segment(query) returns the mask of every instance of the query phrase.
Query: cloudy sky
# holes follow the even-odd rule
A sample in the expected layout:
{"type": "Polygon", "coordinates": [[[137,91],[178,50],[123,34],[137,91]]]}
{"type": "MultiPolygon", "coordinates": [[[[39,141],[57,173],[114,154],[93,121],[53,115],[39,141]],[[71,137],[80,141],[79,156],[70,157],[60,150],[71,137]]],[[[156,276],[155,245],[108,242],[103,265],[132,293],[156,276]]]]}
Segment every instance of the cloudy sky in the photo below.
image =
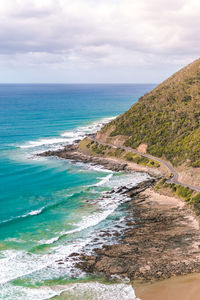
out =
{"type": "Polygon", "coordinates": [[[53,82],[57,83],[86,82],[123,82],[160,82],[181,67],[200,56],[200,0],[194,0],[55,0],[0,0],[0,82],[53,82]]]}

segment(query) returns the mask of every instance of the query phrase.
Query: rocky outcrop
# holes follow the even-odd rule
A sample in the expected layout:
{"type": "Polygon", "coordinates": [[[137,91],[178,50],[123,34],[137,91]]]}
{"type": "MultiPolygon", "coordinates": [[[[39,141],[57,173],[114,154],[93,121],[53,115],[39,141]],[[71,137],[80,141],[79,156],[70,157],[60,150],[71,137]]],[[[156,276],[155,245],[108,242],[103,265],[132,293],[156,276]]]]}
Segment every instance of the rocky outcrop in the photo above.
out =
{"type": "MultiPolygon", "coordinates": [[[[126,205],[126,229],[122,232],[109,232],[109,230],[102,232],[102,236],[110,238],[116,237],[114,244],[105,243],[103,247],[98,247],[94,249],[92,254],[83,254],[80,256],[77,252],[71,255],[77,262],[75,266],[89,273],[102,273],[108,277],[115,275],[122,277],[127,277],[131,280],[140,280],[147,281],[155,279],[162,279],[177,275],[200,271],[200,233],[199,228],[193,226],[192,212],[188,208],[183,205],[177,205],[177,200],[172,197],[162,204],[162,197],[158,193],[152,192],[154,188],[155,179],[151,179],[136,186],[127,187],[123,186],[109,193],[114,193],[125,194],[130,197],[126,205]]],[[[100,157],[90,156],[80,152],[77,145],[73,145],[57,151],[50,151],[40,154],[40,156],[56,156],[60,158],[102,165],[107,168],[116,171],[129,170],[128,165],[118,161],[114,161],[100,157]]],[[[60,264],[64,263],[59,261],[60,264]]]]}
{"type": "Polygon", "coordinates": [[[65,149],[54,151],[48,151],[38,154],[40,156],[54,156],[65,159],[69,159],[78,162],[91,163],[95,165],[101,165],[110,170],[118,172],[118,171],[122,171],[126,170],[129,171],[129,168],[127,168],[127,164],[125,163],[120,162],[107,159],[106,158],[93,156],[87,155],[79,151],[77,145],[69,145],[64,148],[65,149]]]}
{"type": "Polygon", "coordinates": [[[108,277],[114,275],[118,275],[122,277],[127,277],[131,280],[136,280],[149,281],[155,279],[162,279],[177,275],[200,271],[200,245],[199,230],[191,223],[191,212],[188,208],[181,206],[177,206],[176,201],[173,206],[173,201],[168,205],[163,206],[149,197],[147,191],[144,192],[148,185],[152,186],[153,182],[148,182],[145,188],[146,183],[140,185],[126,192],[133,198],[127,205],[127,213],[130,217],[127,222],[128,228],[121,237],[119,242],[113,245],[104,245],[103,248],[97,248],[92,255],[82,255],[81,260],[76,266],[89,273],[102,273],[108,277]]]}
{"type": "Polygon", "coordinates": [[[68,159],[76,162],[80,162],[89,163],[95,165],[99,165],[103,166],[107,169],[111,170],[115,172],[122,171],[128,171],[126,172],[135,171],[144,172],[149,174],[153,177],[158,179],[162,177],[162,175],[161,171],[157,170],[157,169],[135,164],[128,162],[121,160],[117,158],[113,159],[108,157],[101,156],[97,156],[81,151],[78,144],[73,144],[75,145],[68,145],[66,146],[62,149],[58,150],[48,151],[42,153],[36,154],[39,156],[47,157],[51,156],[56,157],[63,159],[68,159]]]}

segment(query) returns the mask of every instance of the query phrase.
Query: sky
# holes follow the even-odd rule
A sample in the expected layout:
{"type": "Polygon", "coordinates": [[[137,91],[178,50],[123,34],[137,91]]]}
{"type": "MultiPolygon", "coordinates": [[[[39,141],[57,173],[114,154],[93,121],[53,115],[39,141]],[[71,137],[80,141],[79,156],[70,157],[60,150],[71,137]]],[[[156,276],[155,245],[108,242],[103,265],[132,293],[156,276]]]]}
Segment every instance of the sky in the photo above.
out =
{"type": "Polygon", "coordinates": [[[54,0],[0,0],[0,83],[158,83],[168,77],[180,68],[198,58],[200,50],[200,0],[194,0],[54,0]]]}

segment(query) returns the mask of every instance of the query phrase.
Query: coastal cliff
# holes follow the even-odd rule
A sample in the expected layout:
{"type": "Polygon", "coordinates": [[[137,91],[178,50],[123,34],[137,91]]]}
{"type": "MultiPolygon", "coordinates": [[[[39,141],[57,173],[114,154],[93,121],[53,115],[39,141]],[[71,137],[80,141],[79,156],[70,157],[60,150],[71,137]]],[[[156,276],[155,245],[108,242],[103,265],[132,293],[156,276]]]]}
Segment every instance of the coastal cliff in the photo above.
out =
{"type": "Polygon", "coordinates": [[[101,131],[97,133],[97,139],[101,141],[111,143],[114,145],[124,145],[135,149],[139,149],[154,156],[163,158],[171,162],[182,174],[183,181],[198,184],[200,181],[200,153],[199,149],[200,143],[200,59],[198,59],[170,77],[149,93],[140,98],[137,103],[132,106],[129,110],[103,127],[101,131]]]}
{"type": "MultiPolygon", "coordinates": [[[[98,132],[94,135],[89,135],[82,140],[73,145],[68,145],[60,150],[43,152],[40,156],[54,156],[65,159],[101,165],[116,172],[121,171],[144,171],[155,178],[130,190],[126,186],[120,187],[117,193],[126,193],[130,198],[126,204],[125,211],[127,228],[118,237],[118,241],[112,245],[105,244],[102,248],[95,248],[91,255],[82,254],[76,266],[88,273],[100,273],[109,278],[116,274],[122,277],[128,277],[133,283],[137,280],[146,281],[169,278],[173,276],[199,272],[200,268],[200,250],[199,230],[200,196],[198,192],[200,184],[200,154],[199,150],[200,140],[200,59],[175,74],[161,84],[151,92],[144,96],[124,114],[107,124],[98,132]],[[190,182],[197,184],[195,189],[190,189],[190,182]]],[[[114,234],[108,230],[104,235],[111,236],[114,234]]],[[[77,257],[78,253],[73,253],[72,257],[77,257]]]]}

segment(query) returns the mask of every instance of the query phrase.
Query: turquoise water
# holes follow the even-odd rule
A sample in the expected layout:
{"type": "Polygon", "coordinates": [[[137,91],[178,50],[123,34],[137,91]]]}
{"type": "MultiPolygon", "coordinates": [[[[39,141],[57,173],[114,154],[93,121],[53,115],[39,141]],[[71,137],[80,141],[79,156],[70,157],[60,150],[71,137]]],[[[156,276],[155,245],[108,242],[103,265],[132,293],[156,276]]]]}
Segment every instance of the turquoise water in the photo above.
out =
{"type": "Polygon", "coordinates": [[[153,85],[0,85],[0,228],[0,299],[46,299],[61,292],[51,288],[57,284],[71,282],[72,278],[81,278],[85,276],[73,267],[73,261],[69,260],[60,266],[56,261],[67,257],[73,252],[80,252],[87,244],[91,244],[91,239],[100,229],[113,226],[121,216],[120,205],[125,199],[102,197],[103,193],[128,181],[138,183],[147,175],[136,173],[128,177],[124,174],[116,174],[98,167],[51,158],[37,158],[35,154],[48,149],[57,149],[82,137],[86,134],[98,130],[103,124],[126,110],[142,95],[152,89],[153,85]]]}

